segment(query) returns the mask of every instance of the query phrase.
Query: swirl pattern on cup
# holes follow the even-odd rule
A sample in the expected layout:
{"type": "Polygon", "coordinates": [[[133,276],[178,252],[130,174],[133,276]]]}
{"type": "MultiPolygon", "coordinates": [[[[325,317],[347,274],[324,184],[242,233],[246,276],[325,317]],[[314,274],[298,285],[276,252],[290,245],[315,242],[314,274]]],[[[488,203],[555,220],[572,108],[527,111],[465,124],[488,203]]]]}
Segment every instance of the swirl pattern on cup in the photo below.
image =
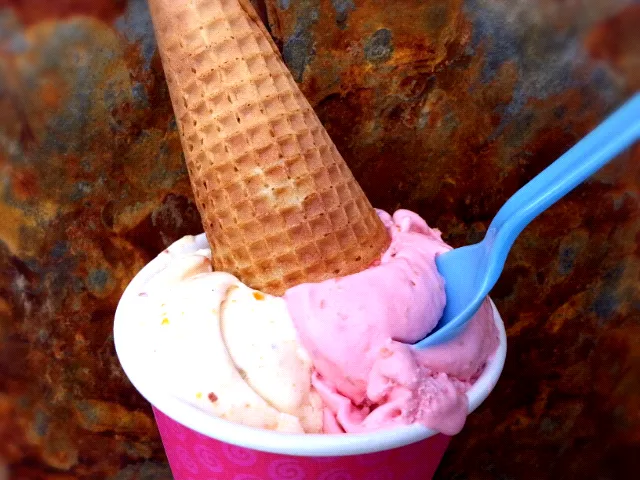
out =
{"type": "Polygon", "coordinates": [[[276,459],[271,462],[268,467],[268,475],[271,480],[305,480],[306,475],[304,469],[298,461],[289,459],[276,459]]]}
{"type": "Polygon", "coordinates": [[[164,418],[163,421],[157,423],[161,423],[164,429],[169,431],[173,435],[180,441],[183,442],[185,441],[186,437],[185,427],[178,422],[172,421],[164,421],[164,418]]]}
{"type": "Polygon", "coordinates": [[[176,447],[176,452],[181,464],[186,470],[195,475],[200,471],[197,464],[186,449],[181,446],[176,447]]]}
{"type": "Polygon", "coordinates": [[[195,457],[199,460],[199,464],[203,466],[211,472],[215,473],[219,473],[224,471],[223,465],[216,455],[211,451],[211,449],[202,444],[196,444],[194,448],[195,457]]]}
{"type": "Polygon", "coordinates": [[[222,451],[226,458],[236,465],[240,466],[247,467],[251,466],[255,464],[257,460],[257,456],[255,452],[251,450],[233,445],[227,444],[222,444],[222,451]]]}

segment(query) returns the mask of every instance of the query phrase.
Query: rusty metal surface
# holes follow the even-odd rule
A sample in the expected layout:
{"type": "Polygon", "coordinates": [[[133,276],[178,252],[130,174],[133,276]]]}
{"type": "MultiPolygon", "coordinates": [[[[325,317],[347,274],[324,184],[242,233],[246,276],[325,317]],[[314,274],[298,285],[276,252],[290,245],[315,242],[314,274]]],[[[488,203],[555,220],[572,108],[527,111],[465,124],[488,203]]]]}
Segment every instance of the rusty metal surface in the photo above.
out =
{"type": "MultiPolygon", "coordinates": [[[[120,480],[171,478],[149,408],[128,383],[117,362],[111,336],[113,311],[124,286],[142,265],[174,239],[200,230],[181,156],[178,137],[145,3],[141,0],[13,0],[1,0],[0,11],[0,463],[9,464],[12,479],[110,478],[120,480]]],[[[628,0],[510,0],[379,0],[267,0],[262,10],[289,66],[372,201],[386,210],[401,206],[418,211],[456,246],[479,239],[497,209],[515,190],[576,141],[640,85],[640,2],[628,0]]],[[[617,478],[640,463],[640,150],[637,146],[536,221],[519,239],[493,295],[509,330],[509,352],[504,374],[494,393],[454,440],[436,477],[445,479],[617,478]]]]}

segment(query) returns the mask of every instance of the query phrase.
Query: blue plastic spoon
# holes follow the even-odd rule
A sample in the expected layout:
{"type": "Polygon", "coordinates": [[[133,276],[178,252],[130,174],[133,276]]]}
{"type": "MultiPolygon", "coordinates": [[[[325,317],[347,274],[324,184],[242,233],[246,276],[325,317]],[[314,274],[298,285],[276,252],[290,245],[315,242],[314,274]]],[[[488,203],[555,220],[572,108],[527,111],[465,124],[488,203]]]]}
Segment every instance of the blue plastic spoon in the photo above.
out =
{"type": "Polygon", "coordinates": [[[438,256],[436,262],[440,274],[444,277],[447,302],[443,315],[436,327],[426,338],[415,344],[415,348],[421,349],[451,340],[459,334],[470,319],[477,311],[502,272],[508,253],[517,237],[526,226],[541,213],[593,174],[620,153],[640,139],[640,94],[636,94],[590,133],[513,195],[499,211],[491,223],[485,237],[480,243],[455,249],[438,256]]]}

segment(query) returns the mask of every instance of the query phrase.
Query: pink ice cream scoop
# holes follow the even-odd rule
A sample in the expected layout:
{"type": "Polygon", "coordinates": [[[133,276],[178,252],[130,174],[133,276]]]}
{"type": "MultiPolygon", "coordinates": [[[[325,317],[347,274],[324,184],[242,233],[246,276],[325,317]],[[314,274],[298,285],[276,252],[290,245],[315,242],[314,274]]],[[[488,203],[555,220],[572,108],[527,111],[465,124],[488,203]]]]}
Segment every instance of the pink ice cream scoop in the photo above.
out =
{"type": "Polygon", "coordinates": [[[359,273],[318,283],[302,284],[288,289],[284,297],[302,343],[309,353],[314,363],[313,384],[325,403],[324,428],[326,432],[362,432],[418,422],[447,434],[454,434],[461,430],[468,412],[466,392],[498,345],[498,335],[488,300],[482,307],[460,335],[452,341],[419,351],[409,345],[423,338],[435,327],[442,314],[446,302],[443,279],[438,272],[435,261],[436,256],[451,249],[441,238],[440,232],[431,228],[416,214],[406,210],[399,210],[392,216],[380,209],[378,213],[393,239],[388,249],[376,264],[359,273]]]}

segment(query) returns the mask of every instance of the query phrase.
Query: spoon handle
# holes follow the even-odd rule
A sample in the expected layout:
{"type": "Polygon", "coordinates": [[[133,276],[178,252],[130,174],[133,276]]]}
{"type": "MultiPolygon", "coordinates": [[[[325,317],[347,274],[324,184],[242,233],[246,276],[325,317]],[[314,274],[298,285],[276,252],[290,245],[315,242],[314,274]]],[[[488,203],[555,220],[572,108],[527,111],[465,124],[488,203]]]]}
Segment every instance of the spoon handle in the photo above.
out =
{"type": "Polygon", "coordinates": [[[503,263],[510,248],[516,238],[527,225],[542,212],[548,208],[640,138],[640,94],[636,94],[591,132],[519,190],[503,205],[490,225],[486,238],[491,243],[491,247],[504,253],[503,263]]]}

